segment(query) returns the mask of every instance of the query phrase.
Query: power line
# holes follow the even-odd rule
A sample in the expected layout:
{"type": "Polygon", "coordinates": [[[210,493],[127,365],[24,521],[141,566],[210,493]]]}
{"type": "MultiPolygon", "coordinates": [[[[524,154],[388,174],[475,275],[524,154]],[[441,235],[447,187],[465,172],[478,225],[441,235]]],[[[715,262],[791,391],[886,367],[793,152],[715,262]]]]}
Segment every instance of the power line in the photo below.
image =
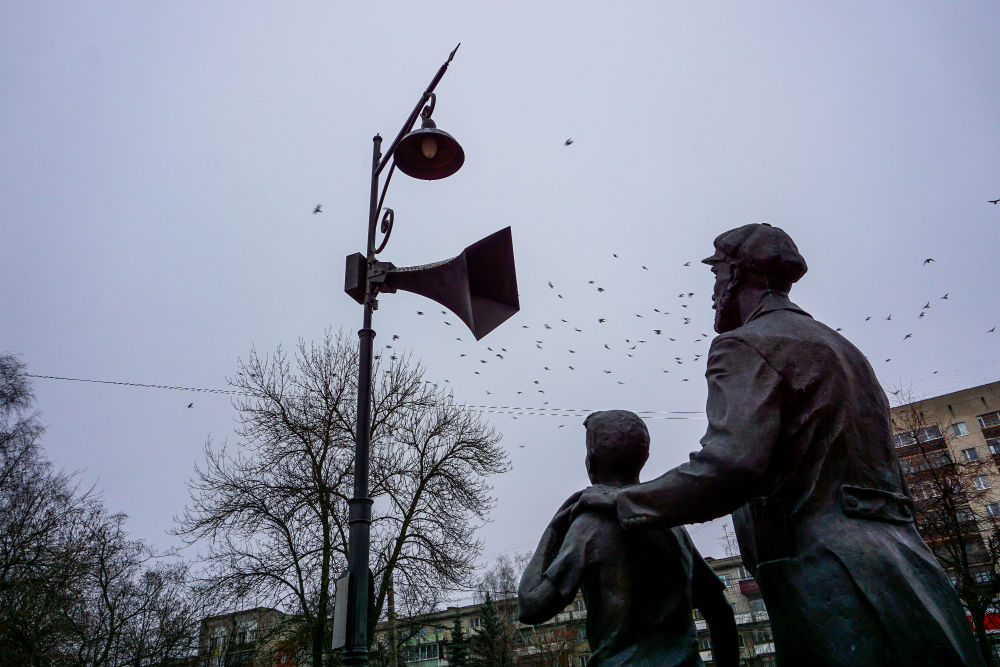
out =
{"type": "MultiPolygon", "coordinates": [[[[34,374],[26,373],[27,377],[42,379],[153,389],[183,391],[228,395],[254,396],[252,393],[233,389],[223,389],[135,382],[34,374]]],[[[589,408],[553,408],[542,406],[512,406],[465,404],[457,404],[462,407],[485,413],[557,417],[585,417],[596,410],[589,408]]],[[[691,411],[644,410],[635,412],[643,419],[662,419],[681,420],[704,419],[704,412],[691,411]]]]}
{"type": "Polygon", "coordinates": [[[120,381],[105,380],[65,377],[61,376],[39,375],[26,373],[25,376],[34,378],[89,383],[159,389],[235,395],[253,395],[246,392],[235,390],[166,385],[120,381]]]}

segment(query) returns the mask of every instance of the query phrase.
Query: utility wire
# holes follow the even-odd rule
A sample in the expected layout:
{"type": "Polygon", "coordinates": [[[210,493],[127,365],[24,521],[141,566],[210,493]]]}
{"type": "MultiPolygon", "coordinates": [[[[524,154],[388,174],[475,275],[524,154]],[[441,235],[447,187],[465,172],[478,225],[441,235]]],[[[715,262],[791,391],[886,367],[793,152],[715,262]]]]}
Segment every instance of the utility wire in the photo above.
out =
{"type": "MultiPolygon", "coordinates": [[[[228,395],[254,396],[252,393],[231,389],[222,389],[121,381],[80,378],[26,373],[25,376],[33,378],[153,389],[183,391],[228,395]]],[[[458,404],[459,406],[485,413],[557,417],[584,417],[596,410],[588,408],[552,408],[541,406],[503,406],[468,404],[458,404]]],[[[664,419],[681,420],[704,419],[704,413],[699,411],[681,411],[646,410],[635,413],[644,419],[664,419]]]]}
{"type": "Polygon", "coordinates": [[[25,376],[34,378],[89,383],[160,389],[235,395],[253,395],[245,392],[234,390],[191,387],[129,382],[65,377],[60,376],[40,375],[25,373],[25,376]]]}

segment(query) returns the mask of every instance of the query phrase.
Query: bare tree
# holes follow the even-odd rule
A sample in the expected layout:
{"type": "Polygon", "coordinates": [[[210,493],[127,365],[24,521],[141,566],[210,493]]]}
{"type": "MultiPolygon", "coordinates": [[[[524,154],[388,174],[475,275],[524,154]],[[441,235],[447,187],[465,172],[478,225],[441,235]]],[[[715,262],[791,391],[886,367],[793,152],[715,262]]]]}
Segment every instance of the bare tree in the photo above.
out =
{"type": "MultiPolygon", "coordinates": [[[[252,351],[229,382],[245,396],[235,400],[240,448],[236,452],[207,443],[205,464],[190,483],[191,501],[179,521],[177,532],[190,542],[204,541],[205,580],[222,599],[251,599],[296,613],[309,632],[313,666],[322,667],[331,611],[330,581],[346,567],[348,532],[347,502],[352,495],[358,344],[328,333],[318,344],[300,342],[292,359],[280,347],[270,356],[252,351]]],[[[371,495],[375,501],[371,530],[372,564],[375,586],[369,636],[374,638],[374,622],[384,614],[390,577],[395,577],[396,598],[407,617],[428,611],[444,599],[447,589],[467,584],[481,547],[473,532],[493,508],[488,476],[508,470],[507,455],[494,431],[437,387],[423,380],[423,368],[395,354],[388,364],[375,363],[371,427],[371,495]]]]}
{"type": "Polygon", "coordinates": [[[39,439],[43,431],[36,414],[29,412],[33,402],[33,394],[25,376],[23,364],[13,356],[0,354],[0,664],[43,665],[58,662],[71,653],[69,642],[70,633],[63,611],[74,602],[84,576],[82,556],[87,547],[82,535],[85,523],[99,508],[92,494],[79,492],[70,476],[56,471],[40,450],[39,439]]]}
{"type": "Polygon", "coordinates": [[[909,491],[916,508],[916,527],[941,565],[950,576],[960,599],[971,616],[977,640],[987,666],[995,664],[992,644],[985,628],[986,617],[1000,599],[1000,518],[997,513],[988,511],[988,492],[977,481],[995,471],[989,462],[978,458],[955,461],[950,452],[950,435],[922,410],[918,402],[901,392],[894,392],[900,402],[893,412],[892,420],[901,467],[909,483],[909,491]]]}
{"type": "Polygon", "coordinates": [[[97,493],[79,489],[74,476],[57,471],[41,450],[39,439],[43,431],[35,414],[29,412],[33,398],[20,361],[8,355],[0,355],[0,665],[85,665],[102,666],[163,664],[189,654],[192,648],[197,612],[187,589],[186,568],[182,563],[148,565],[154,555],[141,541],[130,539],[124,529],[124,515],[108,515],[97,493]]]}

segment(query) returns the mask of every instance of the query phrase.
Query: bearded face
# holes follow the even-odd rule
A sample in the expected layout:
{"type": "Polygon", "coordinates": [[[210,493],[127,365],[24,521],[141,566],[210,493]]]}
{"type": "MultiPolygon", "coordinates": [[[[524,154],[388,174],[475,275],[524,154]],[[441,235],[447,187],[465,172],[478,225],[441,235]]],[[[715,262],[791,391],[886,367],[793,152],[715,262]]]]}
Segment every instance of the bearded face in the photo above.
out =
{"type": "Polygon", "coordinates": [[[739,270],[735,263],[729,262],[719,262],[712,265],[712,271],[715,275],[715,283],[713,291],[713,308],[715,312],[714,330],[720,334],[733,330],[741,325],[739,310],[735,294],[738,284],[739,270]]]}

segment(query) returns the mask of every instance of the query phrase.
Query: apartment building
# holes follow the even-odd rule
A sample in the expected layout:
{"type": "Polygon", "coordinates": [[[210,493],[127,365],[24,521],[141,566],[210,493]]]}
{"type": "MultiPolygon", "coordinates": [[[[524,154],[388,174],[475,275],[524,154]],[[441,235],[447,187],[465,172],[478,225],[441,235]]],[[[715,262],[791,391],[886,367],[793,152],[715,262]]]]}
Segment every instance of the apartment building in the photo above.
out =
{"type": "Polygon", "coordinates": [[[970,514],[976,516],[1000,516],[1000,467],[1000,381],[920,400],[908,401],[891,409],[896,450],[912,496],[917,501],[928,499],[936,491],[932,483],[934,470],[942,469],[956,475],[963,474],[963,465],[975,462],[976,466],[965,466],[964,471],[974,476],[970,478],[972,489],[983,492],[969,494],[970,514]]]}
{"type": "Polygon", "coordinates": [[[289,616],[272,608],[260,607],[205,618],[201,621],[196,665],[200,667],[297,667],[296,650],[286,642],[284,628],[289,616]]]}
{"type": "Polygon", "coordinates": [[[920,400],[905,400],[891,410],[894,443],[905,479],[917,510],[917,528],[952,580],[963,602],[975,610],[976,622],[981,621],[996,656],[1000,658],[1000,613],[996,612],[992,592],[999,579],[993,547],[1000,525],[1000,382],[992,382],[920,400]]]}

